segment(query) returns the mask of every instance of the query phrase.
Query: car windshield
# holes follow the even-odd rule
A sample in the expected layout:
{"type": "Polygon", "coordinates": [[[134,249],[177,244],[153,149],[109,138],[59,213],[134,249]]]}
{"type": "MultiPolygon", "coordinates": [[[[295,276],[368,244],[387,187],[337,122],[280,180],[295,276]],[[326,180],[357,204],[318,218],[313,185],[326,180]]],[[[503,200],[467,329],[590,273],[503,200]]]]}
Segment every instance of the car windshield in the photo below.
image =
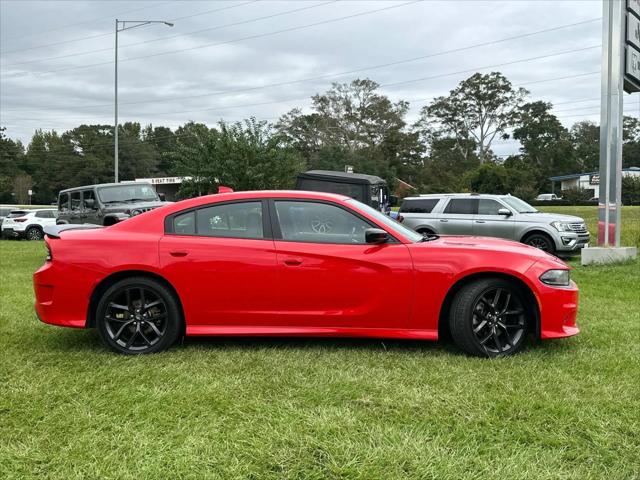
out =
{"type": "Polygon", "coordinates": [[[99,188],[97,192],[102,203],[113,203],[139,201],[159,201],[156,191],[150,185],[140,184],[128,184],[122,185],[99,188]]]}
{"type": "Polygon", "coordinates": [[[510,196],[505,196],[505,197],[500,198],[518,213],[538,213],[538,210],[533,207],[526,202],[516,197],[510,196]]]}
{"type": "Polygon", "coordinates": [[[375,209],[354,199],[350,199],[346,201],[355,205],[360,209],[364,211],[380,222],[405,236],[414,242],[423,241],[425,237],[421,234],[404,226],[395,220],[375,209]]]}

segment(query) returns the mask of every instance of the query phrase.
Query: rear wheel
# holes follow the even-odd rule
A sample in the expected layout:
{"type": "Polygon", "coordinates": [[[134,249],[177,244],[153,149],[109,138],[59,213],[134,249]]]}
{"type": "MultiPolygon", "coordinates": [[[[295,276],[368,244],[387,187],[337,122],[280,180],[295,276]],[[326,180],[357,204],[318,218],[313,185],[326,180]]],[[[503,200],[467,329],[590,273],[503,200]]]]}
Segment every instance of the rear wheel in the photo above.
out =
{"type": "Polygon", "coordinates": [[[38,227],[29,227],[25,233],[25,237],[29,240],[42,240],[44,237],[43,231],[38,227]]]}
{"type": "Polygon", "coordinates": [[[555,252],[555,246],[553,240],[545,234],[536,233],[526,237],[523,242],[524,243],[549,253],[554,254],[555,252]]]}
{"type": "Polygon", "coordinates": [[[123,354],[138,354],[159,352],[168,348],[174,343],[180,333],[180,313],[177,302],[172,293],[162,284],[154,280],[142,277],[132,277],[118,282],[107,289],[98,303],[96,314],[96,326],[102,341],[110,348],[123,354]]]}
{"type": "Polygon", "coordinates": [[[497,357],[510,355],[516,353],[523,345],[529,325],[532,320],[531,313],[526,309],[527,304],[520,291],[515,285],[505,280],[496,278],[479,280],[465,286],[459,291],[454,299],[450,313],[449,323],[454,343],[468,353],[476,356],[491,357],[497,357]]]}

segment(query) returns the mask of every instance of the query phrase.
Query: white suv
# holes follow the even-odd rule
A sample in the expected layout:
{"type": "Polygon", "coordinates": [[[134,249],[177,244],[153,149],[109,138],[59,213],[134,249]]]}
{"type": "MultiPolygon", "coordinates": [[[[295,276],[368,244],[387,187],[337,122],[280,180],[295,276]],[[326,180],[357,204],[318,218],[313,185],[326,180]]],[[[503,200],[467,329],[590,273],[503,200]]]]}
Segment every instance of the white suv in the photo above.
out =
{"type": "Polygon", "coordinates": [[[41,240],[44,236],[44,226],[55,226],[57,217],[57,209],[38,209],[36,210],[14,210],[2,221],[1,232],[3,238],[25,238],[29,240],[41,240]]]}

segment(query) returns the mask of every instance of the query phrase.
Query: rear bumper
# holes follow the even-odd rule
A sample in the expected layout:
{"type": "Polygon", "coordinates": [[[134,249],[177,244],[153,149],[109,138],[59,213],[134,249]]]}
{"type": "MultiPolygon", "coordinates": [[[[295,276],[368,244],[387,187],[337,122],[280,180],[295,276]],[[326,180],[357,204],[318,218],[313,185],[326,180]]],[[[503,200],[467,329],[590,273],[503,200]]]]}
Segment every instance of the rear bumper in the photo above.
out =
{"type": "Polygon", "coordinates": [[[18,230],[8,227],[10,228],[3,228],[1,234],[2,238],[20,238],[24,236],[24,230],[18,230]]]}
{"type": "Polygon", "coordinates": [[[35,310],[38,317],[43,323],[54,325],[78,328],[85,328],[87,305],[82,299],[85,297],[69,287],[64,287],[68,282],[61,283],[61,279],[65,278],[64,272],[59,271],[51,262],[47,262],[35,272],[33,276],[35,297],[35,310]]]}

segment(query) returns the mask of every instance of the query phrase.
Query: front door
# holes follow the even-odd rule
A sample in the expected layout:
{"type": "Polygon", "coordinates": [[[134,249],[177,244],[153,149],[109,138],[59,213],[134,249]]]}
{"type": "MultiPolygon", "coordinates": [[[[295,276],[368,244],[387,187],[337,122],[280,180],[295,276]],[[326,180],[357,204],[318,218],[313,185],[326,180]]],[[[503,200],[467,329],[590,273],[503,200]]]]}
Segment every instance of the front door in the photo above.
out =
{"type": "Polygon", "coordinates": [[[474,216],[473,227],[473,234],[479,236],[488,236],[509,239],[513,239],[514,235],[514,223],[513,216],[500,214],[498,210],[507,208],[498,201],[491,199],[479,199],[478,214],[474,216]]]}
{"type": "Polygon", "coordinates": [[[182,301],[190,333],[206,333],[202,326],[228,327],[232,326],[238,329],[235,333],[242,333],[244,327],[276,324],[278,316],[277,308],[276,257],[273,241],[268,233],[270,227],[263,220],[263,201],[243,201],[211,205],[177,214],[170,219],[167,232],[160,242],[160,262],[167,279],[177,290],[182,301]]]}
{"type": "Polygon", "coordinates": [[[279,277],[281,321],[290,326],[361,328],[408,328],[413,291],[413,267],[408,248],[403,244],[395,241],[379,245],[365,244],[364,230],[376,226],[346,208],[326,202],[299,200],[275,200],[271,205],[279,277]]]}

